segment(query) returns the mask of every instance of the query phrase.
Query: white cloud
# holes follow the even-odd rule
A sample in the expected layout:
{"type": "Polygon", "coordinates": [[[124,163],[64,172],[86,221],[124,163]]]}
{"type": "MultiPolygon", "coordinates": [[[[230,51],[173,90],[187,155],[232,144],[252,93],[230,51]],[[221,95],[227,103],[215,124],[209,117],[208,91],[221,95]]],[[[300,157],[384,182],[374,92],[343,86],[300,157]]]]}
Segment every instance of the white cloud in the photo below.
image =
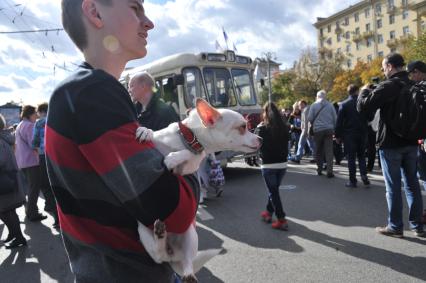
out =
{"type": "MultiPolygon", "coordinates": [[[[304,47],[316,45],[316,31],[312,25],[319,16],[327,16],[348,5],[348,1],[340,1],[322,0],[318,1],[268,0],[264,1],[250,0],[177,0],[173,1],[145,0],[145,9],[148,16],[153,20],[155,27],[149,34],[148,54],[146,58],[131,62],[130,65],[144,64],[168,55],[181,52],[189,52],[214,51],[216,39],[225,47],[222,31],[222,25],[228,34],[230,49],[235,42],[239,54],[258,57],[267,51],[274,52],[284,68],[290,66],[304,47]]],[[[82,57],[64,32],[43,33],[0,35],[0,105],[11,100],[35,104],[47,101],[55,85],[70,73],[60,68],[75,70],[75,63],[81,61],[82,57]]],[[[60,0],[23,1],[24,5],[13,7],[19,0],[2,0],[0,15],[0,31],[30,30],[62,27],[60,19],[60,0]]]]}

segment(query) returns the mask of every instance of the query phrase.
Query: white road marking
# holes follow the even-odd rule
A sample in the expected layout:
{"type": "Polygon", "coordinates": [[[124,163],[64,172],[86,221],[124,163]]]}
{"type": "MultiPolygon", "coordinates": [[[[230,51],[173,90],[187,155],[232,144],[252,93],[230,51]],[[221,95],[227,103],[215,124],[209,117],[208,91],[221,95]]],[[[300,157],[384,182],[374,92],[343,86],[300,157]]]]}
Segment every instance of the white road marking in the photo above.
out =
{"type": "Polygon", "coordinates": [[[203,221],[212,220],[215,218],[209,213],[207,211],[204,207],[206,207],[201,205],[200,205],[197,212],[197,217],[203,221]]]}
{"type": "Polygon", "coordinates": [[[294,190],[298,187],[295,185],[282,185],[278,188],[281,190],[294,190]]]}

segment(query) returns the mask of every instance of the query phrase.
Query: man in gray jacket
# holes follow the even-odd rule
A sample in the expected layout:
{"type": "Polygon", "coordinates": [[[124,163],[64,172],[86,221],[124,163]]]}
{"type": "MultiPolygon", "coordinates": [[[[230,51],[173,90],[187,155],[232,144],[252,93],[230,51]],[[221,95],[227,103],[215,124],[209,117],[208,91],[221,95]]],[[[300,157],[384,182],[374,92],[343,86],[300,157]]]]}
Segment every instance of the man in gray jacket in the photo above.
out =
{"type": "Polygon", "coordinates": [[[337,116],[333,106],[326,98],[326,92],[322,90],[317,93],[317,101],[311,105],[308,115],[308,121],[313,125],[314,135],[314,139],[316,147],[316,151],[317,171],[318,175],[322,175],[323,162],[324,156],[327,164],[327,178],[334,178],[333,169],[333,137],[337,116]]]}

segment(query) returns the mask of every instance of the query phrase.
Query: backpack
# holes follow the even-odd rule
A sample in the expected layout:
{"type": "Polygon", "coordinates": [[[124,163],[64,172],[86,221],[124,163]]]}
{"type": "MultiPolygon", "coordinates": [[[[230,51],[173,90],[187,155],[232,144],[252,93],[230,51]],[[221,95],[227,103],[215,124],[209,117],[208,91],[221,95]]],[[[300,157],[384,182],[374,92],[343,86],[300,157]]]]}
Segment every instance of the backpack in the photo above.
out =
{"type": "Polygon", "coordinates": [[[426,138],[426,81],[408,84],[398,79],[393,79],[393,81],[401,87],[400,93],[397,97],[393,105],[394,107],[390,114],[389,124],[392,132],[402,138],[409,140],[417,140],[426,138]]]}

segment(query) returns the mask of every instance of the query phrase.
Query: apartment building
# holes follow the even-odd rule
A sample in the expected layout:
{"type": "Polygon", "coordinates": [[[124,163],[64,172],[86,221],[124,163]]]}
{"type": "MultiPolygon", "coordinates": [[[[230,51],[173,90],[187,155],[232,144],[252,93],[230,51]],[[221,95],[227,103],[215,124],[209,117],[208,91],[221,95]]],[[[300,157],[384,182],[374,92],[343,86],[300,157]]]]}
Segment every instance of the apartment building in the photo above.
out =
{"type": "Polygon", "coordinates": [[[391,52],[397,51],[412,36],[419,36],[422,32],[426,31],[426,1],[414,0],[366,0],[351,6],[327,18],[317,18],[317,22],[313,25],[317,28],[318,40],[318,50],[321,58],[330,58],[337,53],[342,53],[345,57],[345,65],[350,69],[360,60],[368,62],[379,56],[383,56],[391,52]]]}

